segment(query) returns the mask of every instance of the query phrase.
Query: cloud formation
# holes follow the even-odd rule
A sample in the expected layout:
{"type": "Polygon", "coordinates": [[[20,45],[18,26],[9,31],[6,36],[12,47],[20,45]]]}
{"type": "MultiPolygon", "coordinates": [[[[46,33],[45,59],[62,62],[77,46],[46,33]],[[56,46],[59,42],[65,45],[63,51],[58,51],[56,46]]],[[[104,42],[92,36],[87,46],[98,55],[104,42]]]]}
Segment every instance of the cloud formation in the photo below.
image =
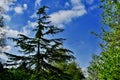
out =
{"type": "Polygon", "coordinates": [[[15,0],[0,0],[0,16],[3,16],[5,20],[6,19],[8,21],[12,20],[11,19],[11,17],[9,15],[5,14],[5,12],[10,11],[13,9],[9,6],[14,4],[13,1],[15,0]]]}
{"type": "MultiPolygon", "coordinates": [[[[1,34],[4,33],[5,33],[7,37],[17,37],[18,34],[26,34],[24,32],[20,32],[17,30],[9,29],[9,27],[5,27],[7,28],[0,28],[0,34],[1,34]]],[[[0,35],[0,39],[2,36],[0,35]]]]}
{"type": "Polygon", "coordinates": [[[11,17],[9,15],[5,14],[1,15],[4,16],[2,17],[8,21],[12,20],[11,19],[11,17]]]}
{"type": "Polygon", "coordinates": [[[24,11],[25,10],[28,8],[27,4],[23,4],[24,11]]]}
{"type": "Polygon", "coordinates": [[[35,22],[37,21],[33,22],[29,20],[27,21],[27,25],[23,26],[22,31],[23,34],[31,36],[31,35],[28,34],[32,34],[30,33],[32,29],[33,29],[37,26],[38,26],[37,22],[35,22]]]}
{"type": "Polygon", "coordinates": [[[10,9],[10,7],[8,7],[14,3],[11,1],[15,1],[13,0],[0,0],[0,7],[2,7],[5,11],[9,11],[10,9]]]}
{"type": "Polygon", "coordinates": [[[22,14],[24,10],[28,9],[27,8],[27,4],[23,4],[23,6],[19,5],[14,8],[14,11],[19,14],[22,14]]]}
{"type": "Polygon", "coordinates": [[[33,28],[34,28],[38,25],[37,22],[32,22],[28,20],[28,26],[32,27],[33,28]]]}
{"type": "Polygon", "coordinates": [[[70,22],[75,18],[77,18],[87,13],[86,9],[85,11],[85,6],[79,1],[81,0],[71,0],[72,8],[68,10],[60,10],[57,12],[52,13],[50,16],[51,16],[50,21],[52,21],[52,23],[58,26],[63,27],[64,25],[65,24],[70,22]]]}
{"type": "Polygon", "coordinates": [[[37,18],[37,15],[35,11],[30,17],[31,18],[37,18]]]}
{"type": "MultiPolygon", "coordinates": [[[[9,52],[11,50],[11,46],[7,45],[9,46],[1,47],[0,45],[0,52],[3,51],[9,52]]],[[[1,55],[3,53],[0,53],[0,57],[1,55]]]]}
{"type": "Polygon", "coordinates": [[[35,3],[35,7],[40,5],[40,4],[42,0],[36,0],[35,3]]]}
{"type": "Polygon", "coordinates": [[[16,6],[14,9],[16,13],[21,14],[23,13],[23,8],[20,6],[16,6]]]}

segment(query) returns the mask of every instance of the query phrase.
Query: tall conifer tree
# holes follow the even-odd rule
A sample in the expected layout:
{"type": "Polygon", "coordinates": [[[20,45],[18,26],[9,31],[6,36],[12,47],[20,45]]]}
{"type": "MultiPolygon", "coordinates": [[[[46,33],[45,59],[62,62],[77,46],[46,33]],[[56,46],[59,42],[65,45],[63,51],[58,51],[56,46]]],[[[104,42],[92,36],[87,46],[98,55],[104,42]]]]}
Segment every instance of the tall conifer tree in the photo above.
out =
{"type": "Polygon", "coordinates": [[[52,22],[47,20],[49,19],[47,18],[51,18],[47,15],[46,10],[47,6],[44,6],[40,8],[37,13],[38,17],[38,22],[37,20],[38,25],[33,31],[35,32],[35,36],[33,37],[29,37],[25,35],[21,34],[18,35],[18,38],[11,38],[12,40],[16,42],[16,46],[19,47],[20,47],[20,52],[23,52],[24,54],[23,56],[14,54],[6,53],[9,57],[9,62],[11,62],[6,64],[11,65],[19,65],[19,67],[21,67],[25,69],[30,69],[34,70],[38,73],[47,72],[50,74],[60,76],[60,74],[65,74],[60,69],[54,66],[55,63],[58,62],[67,62],[75,58],[73,56],[71,53],[73,52],[69,50],[65,48],[64,49],[63,42],[66,39],[60,38],[55,38],[51,37],[58,33],[63,31],[63,29],[56,27],[55,26],[50,24],[52,22]]]}

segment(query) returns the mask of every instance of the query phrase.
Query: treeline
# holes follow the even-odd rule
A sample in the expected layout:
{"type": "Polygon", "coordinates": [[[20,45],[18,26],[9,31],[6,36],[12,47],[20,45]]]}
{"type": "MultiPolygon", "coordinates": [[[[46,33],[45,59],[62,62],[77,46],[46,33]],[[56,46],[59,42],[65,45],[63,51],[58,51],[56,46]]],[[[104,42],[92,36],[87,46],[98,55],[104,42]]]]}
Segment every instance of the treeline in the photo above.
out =
{"type": "Polygon", "coordinates": [[[100,43],[100,45],[102,50],[100,54],[101,55],[94,55],[92,61],[90,62],[90,66],[88,68],[88,80],[120,80],[120,0],[101,0],[101,3],[100,8],[103,9],[102,17],[102,21],[103,25],[102,26],[102,30],[101,28],[102,32],[100,34],[96,34],[95,32],[95,35],[100,38],[101,38],[103,43],[100,43]]]}
{"type": "MultiPolygon", "coordinates": [[[[75,59],[75,58],[72,53],[73,53],[71,50],[67,49],[63,46],[63,41],[66,39],[60,38],[56,38],[53,36],[59,33],[64,31],[64,30],[53,25],[51,25],[51,21],[48,21],[49,16],[47,15],[46,10],[49,7],[45,6],[42,6],[44,7],[39,8],[37,13],[38,17],[37,21],[38,25],[32,31],[34,32],[34,36],[31,37],[23,34],[18,34],[18,37],[16,38],[10,37],[8,38],[16,43],[16,45],[15,46],[19,48],[19,52],[22,54],[18,55],[17,53],[12,53],[6,52],[2,50],[6,45],[6,36],[5,38],[6,33],[1,33],[0,42],[0,46],[1,48],[0,53],[8,56],[8,61],[7,59],[6,63],[2,64],[2,60],[1,58],[0,65],[0,80],[81,80],[85,78],[80,67],[76,64],[75,59]]],[[[4,27],[4,20],[1,14],[0,19],[0,28],[1,30],[6,27],[4,27]]]]}

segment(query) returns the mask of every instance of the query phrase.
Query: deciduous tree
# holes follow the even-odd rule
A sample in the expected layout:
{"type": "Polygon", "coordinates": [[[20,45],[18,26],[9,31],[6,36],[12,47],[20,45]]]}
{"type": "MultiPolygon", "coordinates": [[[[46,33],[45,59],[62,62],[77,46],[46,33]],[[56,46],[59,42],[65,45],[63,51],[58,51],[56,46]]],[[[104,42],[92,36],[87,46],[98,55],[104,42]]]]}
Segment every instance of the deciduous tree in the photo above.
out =
{"type": "Polygon", "coordinates": [[[101,53],[99,57],[100,57],[100,61],[99,61],[100,63],[98,67],[97,65],[98,69],[98,80],[119,80],[120,78],[120,51],[120,1],[118,0],[101,0],[101,7],[103,10],[102,19],[103,23],[102,34],[101,36],[103,41],[105,42],[100,45],[102,45],[102,49],[101,53]]]}

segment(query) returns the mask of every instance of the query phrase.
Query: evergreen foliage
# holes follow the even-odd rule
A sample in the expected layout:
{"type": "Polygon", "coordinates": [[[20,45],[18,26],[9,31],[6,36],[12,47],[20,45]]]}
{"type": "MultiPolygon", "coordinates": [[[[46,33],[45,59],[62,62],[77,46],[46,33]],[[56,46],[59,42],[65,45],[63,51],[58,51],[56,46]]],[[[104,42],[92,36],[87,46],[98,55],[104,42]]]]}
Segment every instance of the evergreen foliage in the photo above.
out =
{"type": "MultiPolygon", "coordinates": [[[[33,31],[35,32],[35,36],[33,37],[29,37],[23,34],[19,34],[18,37],[19,38],[9,38],[16,42],[16,47],[18,47],[20,48],[20,52],[24,54],[25,55],[18,55],[5,52],[6,55],[8,55],[9,59],[8,63],[5,65],[10,66],[18,66],[18,68],[21,68],[25,70],[26,71],[34,71],[35,75],[35,76],[32,77],[36,78],[36,77],[38,78],[34,80],[40,80],[41,78],[40,76],[44,77],[45,78],[49,76],[49,75],[52,76],[59,77],[60,79],[61,80],[65,80],[60,78],[62,78],[63,74],[67,80],[67,78],[69,79],[68,75],[65,73],[60,69],[54,66],[55,63],[62,62],[68,62],[74,59],[74,56],[72,55],[72,51],[69,50],[65,48],[64,49],[63,42],[66,39],[60,38],[53,38],[51,37],[58,33],[63,31],[63,29],[56,27],[55,26],[50,24],[51,21],[48,21],[48,18],[51,18],[47,15],[46,10],[47,6],[44,6],[40,8],[37,13],[38,17],[38,25],[33,31]],[[47,37],[50,36],[49,38],[47,37]]],[[[41,79],[44,80],[43,78],[41,79]]]]}

